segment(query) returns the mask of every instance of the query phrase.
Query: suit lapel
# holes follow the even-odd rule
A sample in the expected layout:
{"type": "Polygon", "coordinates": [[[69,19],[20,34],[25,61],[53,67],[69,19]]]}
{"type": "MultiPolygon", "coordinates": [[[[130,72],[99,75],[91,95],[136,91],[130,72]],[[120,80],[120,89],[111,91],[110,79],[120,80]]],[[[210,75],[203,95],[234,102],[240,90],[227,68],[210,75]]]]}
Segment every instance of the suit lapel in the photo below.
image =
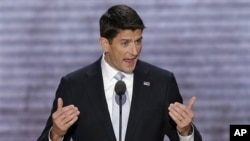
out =
{"type": "Polygon", "coordinates": [[[94,64],[94,68],[95,67],[92,71],[88,72],[89,77],[88,84],[87,92],[90,102],[92,110],[96,111],[96,117],[92,117],[94,118],[98,118],[96,119],[100,121],[102,127],[103,126],[104,131],[102,132],[106,132],[109,139],[111,141],[115,140],[115,136],[113,130],[112,123],[110,117],[106,100],[104,91],[104,87],[102,77],[101,67],[100,62],[100,58],[99,61],[94,64]]]}
{"type": "Polygon", "coordinates": [[[141,117],[141,113],[140,113],[143,109],[144,106],[148,99],[149,94],[151,89],[150,88],[150,82],[151,80],[149,76],[149,72],[148,69],[143,66],[140,61],[138,61],[134,73],[133,95],[132,98],[130,113],[129,118],[127,129],[126,138],[125,140],[128,141],[133,140],[133,135],[135,132],[137,126],[138,120],[141,120],[140,115],[141,117]]]}

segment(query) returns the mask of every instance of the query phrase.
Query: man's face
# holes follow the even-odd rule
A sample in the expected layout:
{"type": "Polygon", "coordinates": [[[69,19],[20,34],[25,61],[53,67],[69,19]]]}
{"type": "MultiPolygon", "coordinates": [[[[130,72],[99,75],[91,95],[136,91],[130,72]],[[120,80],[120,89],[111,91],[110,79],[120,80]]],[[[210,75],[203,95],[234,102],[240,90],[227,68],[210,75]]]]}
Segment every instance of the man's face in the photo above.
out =
{"type": "Polygon", "coordinates": [[[127,73],[132,73],[134,70],[142,48],[142,30],[138,29],[133,31],[131,30],[121,30],[113,40],[111,44],[108,44],[106,48],[104,50],[106,53],[105,58],[106,62],[114,68],[120,71],[127,73]]]}

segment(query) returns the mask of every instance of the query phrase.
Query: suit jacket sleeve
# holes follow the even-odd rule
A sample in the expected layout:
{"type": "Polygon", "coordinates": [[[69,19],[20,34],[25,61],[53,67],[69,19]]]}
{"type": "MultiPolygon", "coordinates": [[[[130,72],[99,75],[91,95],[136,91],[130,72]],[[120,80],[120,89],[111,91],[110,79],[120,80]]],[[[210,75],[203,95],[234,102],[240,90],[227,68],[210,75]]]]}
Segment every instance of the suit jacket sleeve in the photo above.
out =
{"type": "MultiPolygon", "coordinates": [[[[53,102],[53,106],[49,117],[47,121],[46,125],[42,133],[38,139],[38,141],[49,141],[49,133],[53,123],[52,119],[52,115],[57,109],[57,100],[60,96],[63,100],[63,106],[69,105],[71,100],[69,94],[70,87],[69,86],[67,83],[67,80],[64,78],[62,78],[60,83],[57,89],[55,98],[53,102]]],[[[74,126],[73,126],[68,130],[67,134],[64,137],[63,141],[69,141],[71,137],[71,133],[74,128],[74,126]]]]}
{"type": "MultiPolygon", "coordinates": [[[[183,100],[180,94],[179,90],[175,77],[173,73],[171,73],[170,80],[170,84],[167,91],[168,91],[168,97],[167,99],[169,100],[168,104],[172,103],[177,102],[183,103],[183,100]]],[[[179,140],[179,139],[176,128],[176,124],[171,118],[168,114],[168,110],[167,112],[167,117],[166,115],[167,120],[166,120],[171,126],[166,126],[166,133],[171,141],[179,140]]],[[[193,123],[194,131],[194,141],[202,141],[202,138],[199,132],[193,123]]]]}

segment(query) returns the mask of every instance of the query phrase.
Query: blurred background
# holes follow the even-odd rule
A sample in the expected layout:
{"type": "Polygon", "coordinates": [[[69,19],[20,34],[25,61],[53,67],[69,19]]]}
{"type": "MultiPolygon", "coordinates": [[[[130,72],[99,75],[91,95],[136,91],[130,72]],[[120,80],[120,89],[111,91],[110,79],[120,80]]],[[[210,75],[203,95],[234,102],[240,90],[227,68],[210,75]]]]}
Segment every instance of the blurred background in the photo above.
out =
{"type": "MultiPolygon", "coordinates": [[[[194,95],[198,98],[194,108],[196,115],[194,122],[202,134],[204,141],[229,141],[229,124],[250,124],[250,41],[250,1],[246,0],[178,0],[174,1],[168,0],[133,0],[128,1],[119,1],[119,3],[127,4],[136,9],[147,27],[144,32],[142,53],[141,58],[151,63],[174,72],[185,103],[194,95]]],[[[99,18],[111,5],[118,4],[118,1],[106,0],[94,0],[88,1],[73,0],[0,0],[0,141],[35,141],[41,133],[48,117],[56,89],[62,76],[78,68],[86,65],[96,60],[103,53],[98,43],[99,35],[99,18]]]]}

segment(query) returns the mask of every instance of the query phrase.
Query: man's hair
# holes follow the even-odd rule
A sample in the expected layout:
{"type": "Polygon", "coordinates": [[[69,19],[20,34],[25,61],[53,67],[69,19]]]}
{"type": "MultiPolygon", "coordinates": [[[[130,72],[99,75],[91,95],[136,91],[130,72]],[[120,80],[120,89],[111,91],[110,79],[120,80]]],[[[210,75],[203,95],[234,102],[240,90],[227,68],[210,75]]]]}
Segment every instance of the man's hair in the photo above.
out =
{"type": "Polygon", "coordinates": [[[101,16],[101,17],[99,21],[100,27],[100,36],[105,38],[108,39],[109,43],[111,44],[114,38],[116,37],[120,30],[131,30],[133,31],[137,29],[141,29],[143,32],[143,30],[145,27],[143,21],[134,9],[126,5],[116,5],[111,7],[101,16]]]}

